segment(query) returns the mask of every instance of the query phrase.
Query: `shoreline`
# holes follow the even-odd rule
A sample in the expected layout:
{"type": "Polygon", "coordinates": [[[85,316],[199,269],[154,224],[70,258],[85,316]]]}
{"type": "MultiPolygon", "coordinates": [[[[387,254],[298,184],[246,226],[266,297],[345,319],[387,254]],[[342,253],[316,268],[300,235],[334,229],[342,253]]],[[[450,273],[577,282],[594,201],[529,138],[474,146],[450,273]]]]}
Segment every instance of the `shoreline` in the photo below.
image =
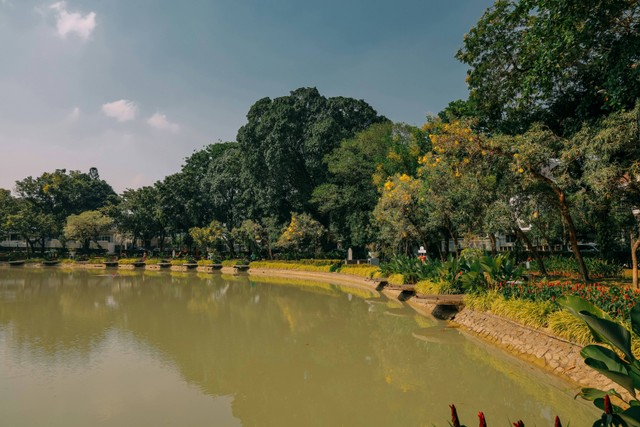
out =
{"type": "MultiPolygon", "coordinates": [[[[602,389],[619,388],[616,384],[585,365],[580,353],[582,346],[553,335],[543,330],[531,328],[487,312],[480,312],[464,308],[458,312],[453,320],[446,321],[450,326],[458,329],[463,333],[520,360],[577,388],[584,387],[593,387],[602,389]]],[[[232,267],[224,267],[216,272],[206,265],[191,269],[179,265],[164,269],[154,265],[139,267],[131,265],[121,265],[117,267],[107,267],[102,264],[61,264],[46,266],[39,264],[26,264],[21,268],[105,270],[113,270],[124,269],[128,270],[153,271],[192,272],[212,274],[232,274],[259,277],[293,278],[325,282],[340,286],[361,288],[380,296],[405,303],[419,314],[428,317],[433,317],[432,313],[438,305],[414,296],[400,300],[401,291],[392,289],[376,290],[378,283],[368,278],[336,272],[318,272],[299,270],[293,270],[254,268],[244,272],[238,272],[232,267]]],[[[2,268],[16,268],[2,262],[2,268]]],[[[625,396],[624,391],[618,390],[625,396]]]]}

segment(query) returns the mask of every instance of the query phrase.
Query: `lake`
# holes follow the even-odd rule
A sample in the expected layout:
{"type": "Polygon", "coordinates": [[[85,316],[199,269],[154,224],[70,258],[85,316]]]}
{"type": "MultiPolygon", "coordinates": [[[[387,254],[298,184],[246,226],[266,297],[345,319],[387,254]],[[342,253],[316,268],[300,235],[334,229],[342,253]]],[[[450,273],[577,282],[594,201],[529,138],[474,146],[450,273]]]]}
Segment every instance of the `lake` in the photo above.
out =
{"type": "Polygon", "coordinates": [[[572,399],[577,389],[439,321],[421,316],[402,304],[367,290],[299,280],[213,274],[116,270],[74,270],[1,267],[0,276],[0,425],[14,426],[448,426],[450,404],[455,402],[464,424],[477,425],[477,411],[484,411],[490,426],[506,426],[522,417],[526,425],[551,426],[557,413],[565,425],[590,426],[597,415],[589,403],[572,399]]]}

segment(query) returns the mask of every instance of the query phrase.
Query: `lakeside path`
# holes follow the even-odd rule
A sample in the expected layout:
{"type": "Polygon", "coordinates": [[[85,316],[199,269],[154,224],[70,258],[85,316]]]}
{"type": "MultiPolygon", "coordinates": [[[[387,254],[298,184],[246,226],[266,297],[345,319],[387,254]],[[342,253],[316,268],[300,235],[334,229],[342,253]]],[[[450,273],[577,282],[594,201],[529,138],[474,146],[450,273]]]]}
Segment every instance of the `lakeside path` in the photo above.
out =
{"type": "MultiPolygon", "coordinates": [[[[582,346],[555,336],[544,330],[531,328],[492,314],[464,308],[451,321],[447,321],[449,327],[456,328],[469,337],[473,338],[480,344],[489,345],[540,370],[564,380],[569,387],[577,389],[581,387],[593,387],[605,390],[620,387],[585,365],[580,353],[582,346]]],[[[224,267],[216,272],[208,271],[206,267],[199,267],[190,271],[211,274],[234,274],[252,277],[267,277],[305,280],[329,283],[334,285],[364,289],[376,296],[383,295],[391,300],[404,302],[420,314],[431,318],[436,305],[428,300],[414,297],[400,298],[401,291],[387,289],[377,290],[379,283],[368,278],[335,272],[316,272],[292,270],[251,268],[246,272],[238,272],[232,267],[224,267]]],[[[96,270],[105,269],[105,265],[89,264],[61,264],[54,267],[38,265],[27,265],[17,268],[56,268],[72,270],[79,269],[96,270]]],[[[145,271],[145,268],[136,268],[130,264],[117,268],[121,269],[145,271]]],[[[181,266],[172,266],[170,271],[189,271],[181,266]]],[[[13,268],[6,265],[1,268],[13,268]]],[[[623,393],[624,398],[630,397],[623,393]]]]}

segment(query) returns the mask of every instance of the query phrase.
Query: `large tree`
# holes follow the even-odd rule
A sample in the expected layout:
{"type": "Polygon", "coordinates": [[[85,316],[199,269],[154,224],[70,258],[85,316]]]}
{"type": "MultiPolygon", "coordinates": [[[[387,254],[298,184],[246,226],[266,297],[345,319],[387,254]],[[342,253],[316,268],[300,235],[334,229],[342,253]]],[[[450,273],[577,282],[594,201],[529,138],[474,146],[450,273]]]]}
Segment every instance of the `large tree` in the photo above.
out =
{"type": "Polygon", "coordinates": [[[78,215],[70,215],[67,220],[64,230],[64,235],[67,240],[73,240],[81,242],[82,246],[85,251],[89,249],[92,241],[102,249],[98,241],[99,237],[112,231],[113,220],[101,212],[93,210],[94,211],[85,211],[78,215]]]}
{"type": "Polygon", "coordinates": [[[330,231],[334,237],[343,241],[346,246],[363,246],[374,241],[376,237],[371,223],[373,210],[378,202],[380,187],[385,183],[387,178],[395,174],[404,174],[414,175],[418,167],[418,156],[426,151],[429,145],[424,132],[410,125],[387,122],[376,124],[348,139],[342,141],[339,147],[324,158],[329,172],[328,182],[321,184],[314,190],[312,200],[317,206],[320,213],[325,216],[330,231]]]}
{"type": "Polygon", "coordinates": [[[95,210],[110,204],[116,204],[118,199],[116,194],[110,185],[100,178],[96,169],[92,168],[89,174],[78,171],[71,171],[67,173],[65,169],[59,169],[51,173],[47,172],[36,178],[30,176],[16,183],[16,192],[19,197],[30,203],[31,208],[44,215],[51,215],[55,226],[49,230],[50,235],[45,237],[56,237],[60,236],[68,216],[90,210],[95,210]]]}
{"type": "Polygon", "coordinates": [[[633,110],[614,113],[595,125],[583,127],[575,136],[573,154],[583,165],[582,179],[585,186],[593,195],[598,204],[606,208],[605,222],[615,224],[629,236],[633,274],[633,285],[638,289],[638,263],[637,254],[640,247],[640,118],[640,104],[633,110]]]}
{"type": "Polygon", "coordinates": [[[255,219],[265,216],[275,216],[284,223],[292,212],[306,211],[311,208],[309,201],[314,188],[326,181],[327,173],[323,158],[339,145],[340,141],[349,138],[373,124],[387,120],[364,101],[343,97],[325,98],[314,88],[302,88],[292,91],[289,95],[273,99],[265,98],[258,101],[251,107],[247,116],[248,122],[239,130],[237,139],[243,156],[243,169],[246,176],[245,188],[252,193],[253,201],[249,216],[255,219]]]}
{"type": "Polygon", "coordinates": [[[486,125],[494,129],[511,133],[524,132],[534,121],[541,121],[563,135],[577,131],[582,123],[620,109],[632,107],[640,94],[640,3],[636,0],[600,0],[579,2],[572,0],[499,0],[487,11],[464,39],[464,46],[457,54],[457,58],[470,66],[467,79],[471,90],[470,99],[486,125]]]}

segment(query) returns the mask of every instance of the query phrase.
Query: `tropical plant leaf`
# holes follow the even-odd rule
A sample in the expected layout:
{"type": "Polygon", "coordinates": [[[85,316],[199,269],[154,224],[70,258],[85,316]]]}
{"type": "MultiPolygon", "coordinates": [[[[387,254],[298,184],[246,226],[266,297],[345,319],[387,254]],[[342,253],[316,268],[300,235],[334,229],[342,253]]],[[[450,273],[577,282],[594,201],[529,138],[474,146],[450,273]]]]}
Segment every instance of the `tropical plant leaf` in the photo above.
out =
{"type": "Polygon", "coordinates": [[[631,350],[631,334],[626,328],[610,320],[597,317],[589,312],[585,311],[581,311],[579,314],[591,328],[612,345],[620,350],[630,362],[635,360],[631,350]]]}
{"type": "Polygon", "coordinates": [[[621,412],[618,415],[627,423],[628,427],[640,427],[640,406],[632,405],[632,406],[621,412]]]}
{"type": "Polygon", "coordinates": [[[632,329],[635,334],[640,335],[640,304],[636,304],[631,310],[630,313],[631,323],[632,325],[632,329]]]}
{"type": "Polygon", "coordinates": [[[603,362],[610,371],[617,372],[625,374],[629,374],[629,364],[623,361],[613,350],[597,345],[588,345],[582,349],[580,353],[584,359],[591,358],[603,362]]]}
{"type": "Polygon", "coordinates": [[[613,320],[606,312],[582,298],[577,296],[571,295],[566,295],[558,298],[557,302],[576,316],[579,317],[580,312],[585,311],[597,317],[603,318],[609,320],[613,320]]]}
{"type": "MultiPolygon", "coordinates": [[[[626,374],[609,370],[604,362],[595,359],[587,358],[584,363],[621,386],[627,390],[631,395],[635,397],[635,392],[633,379],[626,374]]],[[[597,398],[594,402],[594,405],[597,400],[597,398]]]]}

